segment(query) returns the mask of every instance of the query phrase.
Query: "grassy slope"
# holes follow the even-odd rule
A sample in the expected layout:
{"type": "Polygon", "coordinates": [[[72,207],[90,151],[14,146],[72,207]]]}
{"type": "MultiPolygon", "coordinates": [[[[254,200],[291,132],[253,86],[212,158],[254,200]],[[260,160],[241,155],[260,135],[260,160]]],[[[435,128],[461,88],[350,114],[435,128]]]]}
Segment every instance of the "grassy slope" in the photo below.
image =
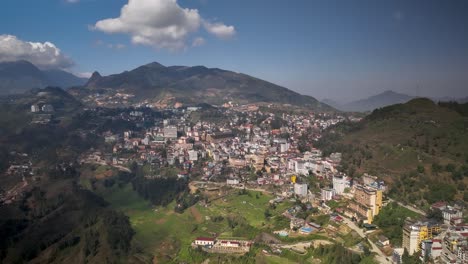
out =
{"type": "MultiPolygon", "coordinates": [[[[134,243],[143,250],[142,257],[149,260],[153,254],[159,262],[167,262],[190,261],[194,256],[190,249],[190,244],[193,239],[199,236],[210,236],[211,231],[217,233],[224,237],[233,237],[233,230],[227,225],[226,216],[231,215],[242,215],[250,226],[255,230],[266,228],[269,224],[273,225],[273,221],[267,222],[264,217],[264,211],[268,206],[268,202],[272,197],[268,195],[258,193],[258,199],[255,191],[248,195],[238,195],[236,191],[226,197],[226,202],[221,199],[214,201],[210,207],[203,207],[196,205],[181,214],[173,213],[174,204],[170,204],[167,208],[159,207],[154,210],[148,202],[139,197],[132,189],[130,184],[120,188],[116,185],[109,189],[104,189],[99,191],[106,201],[115,209],[123,211],[130,219],[132,227],[136,232],[134,243]],[[204,217],[208,216],[212,218],[220,215],[226,218],[220,222],[214,222],[204,217]]],[[[289,205],[283,204],[271,211],[274,215],[283,211],[289,205]]]]}
{"type": "Polygon", "coordinates": [[[344,144],[351,144],[367,147],[372,153],[372,159],[362,161],[362,167],[369,171],[393,173],[400,173],[409,169],[415,169],[418,164],[428,165],[434,162],[445,163],[451,162],[461,164],[468,155],[468,133],[466,129],[467,119],[454,111],[439,107],[433,103],[421,100],[414,100],[407,104],[391,106],[369,116],[363,128],[346,136],[343,141],[344,144]]]}
{"type": "MultiPolygon", "coordinates": [[[[351,175],[358,175],[365,172],[382,177],[393,187],[392,193],[397,193],[400,200],[411,202],[421,206],[428,206],[424,201],[430,190],[441,183],[455,187],[459,190],[452,199],[463,199],[467,198],[465,187],[468,182],[468,175],[455,177],[452,173],[445,169],[446,165],[453,164],[457,171],[462,171],[468,160],[468,117],[447,107],[442,107],[427,99],[416,99],[404,104],[395,105],[376,110],[359,124],[352,127],[339,126],[335,130],[341,137],[330,138],[321,142],[325,149],[342,152],[344,169],[351,175]],[[433,169],[434,164],[441,165],[441,169],[435,173],[433,169]]],[[[438,200],[438,197],[429,200],[438,200]]]]}

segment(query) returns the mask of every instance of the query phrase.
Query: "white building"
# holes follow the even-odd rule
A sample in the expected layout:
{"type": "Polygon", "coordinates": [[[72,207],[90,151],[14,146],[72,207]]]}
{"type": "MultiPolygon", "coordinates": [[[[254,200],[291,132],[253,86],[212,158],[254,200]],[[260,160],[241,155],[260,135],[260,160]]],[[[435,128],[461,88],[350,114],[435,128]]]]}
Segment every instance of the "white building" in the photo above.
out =
{"type": "Polygon", "coordinates": [[[280,145],[280,152],[283,153],[288,151],[289,149],[289,143],[283,143],[281,144],[280,145]]]}
{"type": "Polygon", "coordinates": [[[333,189],[321,189],[321,199],[324,201],[328,201],[333,199],[333,194],[334,196],[333,189]]]}
{"type": "Polygon", "coordinates": [[[198,159],[198,152],[194,150],[189,150],[188,153],[190,162],[191,161],[197,161],[198,159]]]}
{"type": "Polygon", "coordinates": [[[37,105],[31,105],[31,112],[40,112],[41,111],[39,106],[37,105]]]}
{"type": "Polygon", "coordinates": [[[339,175],[333,177],[333,190],[335,194],[339,195],[343,194],[345,189],[350,187],[350,183],[349,179],[345,176],[339,175]]]}
{"type": "Polygon", "coordinates": [[[308,188],[307,184],[301,184],[295,183],[294,186],[294,193],[299,196],[303,197],[307,196],[308,188]]]}
{"type": "Polygon", "coordinates": [[[451,219],[454,218],[461,218],[462,216],[462,211],[460,210],[458,210],[450,206],[448,206],[444,209],[442,211],[441,209],[444,220],[445,225],[446,224],[450,224],[451,219]]]}
{"type": "Polygon", "coordinates": [[[45,112],[52,112],[54,111],[54,107],[53,106],[49,104],[46,104],[42,106],[42,111],[45,112]]]}
{"type": "Polygon", "coordinates": [[[215,238],[214,238],[199,237],[194,241],[195,245],[206,246],[213,246],[215,242],[215,238]]]}
{"type": "Polygon", "coordinates": [[[229,185],[237,185],[239,184],[239,180],[237,179],[227,179],[226,184],[229,185]]]}
{"type": "Polygon", "coordinates": [[[232,247],[236,248],[240,247],[240,243],[236,241],[225,240],[227,241],[222,241],[220,242],[220,246],[225,247],[232,247]]]}

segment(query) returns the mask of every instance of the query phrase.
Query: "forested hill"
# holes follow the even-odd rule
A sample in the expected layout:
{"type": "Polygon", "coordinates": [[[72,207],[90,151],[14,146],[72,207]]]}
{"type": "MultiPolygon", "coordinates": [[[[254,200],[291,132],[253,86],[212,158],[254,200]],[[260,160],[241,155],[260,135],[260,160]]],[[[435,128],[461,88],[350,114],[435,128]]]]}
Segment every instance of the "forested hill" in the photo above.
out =
{"type": "Polygon", "coordinates": [[[361,122],[356,124],[344,124],[334,128],[317,144],[324,148],[326,152],[337,151],[343,152],[343,167],[350,175],[357,176],[365,172],[380,176],[390,183],[393,191],[397,192],[409,201],[424,200],[431,202],[441,199],[450,200],[468,198],[466,187],[468,183],[468,119],[467,112],[468,104],[446,103],[435,104],[432,100],[420,98],[412,100],[407,103],[394,105],[375,110],[361,122]]]}
{"type": "Polygon", "coordinates": [[[132,103],[144,102],[148,103],[161,102],[180,102],[192,104],[206,103],[215,104],[222,104],[229,101],[244,103],[255,103],[259,102],[289,104],[306,107],[323,111],[334,111],[332,107],[320,102],[311,96],[303,95],[275,84],[244,74],[216,68],[209,68],[202,66],[189,67],[185,66],[171,66],[167,67],[156,62],[153,62],[128,71],[103,77],[96,71],[84,87],[80,89],[72,89],[73,93],[77,95],[96,92],[112,94],[118,91],[135,95],[131,98],[132,103]]]}

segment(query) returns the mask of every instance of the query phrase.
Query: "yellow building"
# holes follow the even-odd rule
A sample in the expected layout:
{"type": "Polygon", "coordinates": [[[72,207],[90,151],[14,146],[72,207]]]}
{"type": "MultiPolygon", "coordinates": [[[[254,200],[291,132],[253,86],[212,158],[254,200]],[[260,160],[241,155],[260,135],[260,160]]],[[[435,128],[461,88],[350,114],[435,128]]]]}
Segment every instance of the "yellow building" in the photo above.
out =
{"type": "Polygon", "coordinates": [[[417,222],[415,223],[405,223],[403,230],[403,247],[408,251],[409,255],[413,255],[416,251],[417,252],[421,250],[421,242],[428,239],[432,239],[435,233],[440,233],[440,226],[438,225],[431,224],[427,222],[417,222]]]}
{"type": "Polygon", "coordinates": [[[355,216],[361,219],[370,224],[372,223],[375,216],[378,215],[382,207],[382,199],[383,195],[381,190],[375,189],[370,187],[358,186],[355,187],[354,198],[349,205],[349,209],[354,212],[355,216]]]}

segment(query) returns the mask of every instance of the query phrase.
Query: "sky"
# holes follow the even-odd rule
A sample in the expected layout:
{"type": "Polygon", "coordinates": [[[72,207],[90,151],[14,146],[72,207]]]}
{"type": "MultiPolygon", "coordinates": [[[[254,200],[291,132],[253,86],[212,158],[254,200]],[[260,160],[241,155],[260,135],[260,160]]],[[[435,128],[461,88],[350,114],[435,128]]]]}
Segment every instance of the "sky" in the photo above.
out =
{"type": "Polygon", "coordinates": [[[389,90],[419,96],[442,97],[468,97],[468,1],[460,0],[443,1],[427,0],[396,1],[364,0],[355,1],[313,0],[254,0],[246,1],[214,0],[2,0],[0,11],[0,61],[27,59],[41,68],[59,68],[87,77],[95,70],[104,75],[119,73],[155,61],[165,65],[201,65],[245,73],[320,99],[327,98],[343,102],[364,98],[389,90]]]}

